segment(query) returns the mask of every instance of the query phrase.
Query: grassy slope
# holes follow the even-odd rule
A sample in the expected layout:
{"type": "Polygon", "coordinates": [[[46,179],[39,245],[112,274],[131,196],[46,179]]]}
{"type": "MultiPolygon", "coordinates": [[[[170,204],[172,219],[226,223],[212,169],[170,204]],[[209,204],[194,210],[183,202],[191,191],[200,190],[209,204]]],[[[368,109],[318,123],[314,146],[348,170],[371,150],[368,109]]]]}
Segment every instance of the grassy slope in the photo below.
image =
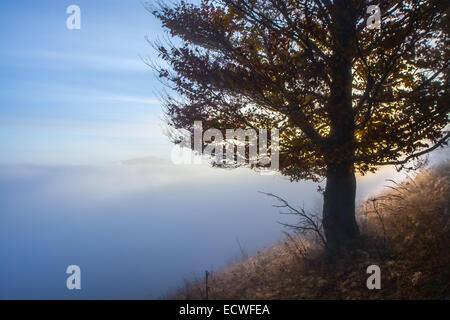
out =
{"type": "MultiPolygon", "coordinates": [[[[430,298],[450,299],[450,161],[434,168],[421,172],[413,179],[408,179],[400,184],[392,184],[392,188],[360,206],[358,216],[362,237],[360,248],[348,256],[331,264],[326,262],[322,249],[312,244],[301,236],[295,235],[253,256],[229,266],[220,272],[214,273],[209,277],[209,299],[426,299],[430,298]],[[366,268],[373,263],[381,267],[381,290],[368,290],[366,286],[367,277],[366,268]]],[[[188,283],[170,298],[183,299],[205,299],[205,279],[192,283],[188,283]]]]}

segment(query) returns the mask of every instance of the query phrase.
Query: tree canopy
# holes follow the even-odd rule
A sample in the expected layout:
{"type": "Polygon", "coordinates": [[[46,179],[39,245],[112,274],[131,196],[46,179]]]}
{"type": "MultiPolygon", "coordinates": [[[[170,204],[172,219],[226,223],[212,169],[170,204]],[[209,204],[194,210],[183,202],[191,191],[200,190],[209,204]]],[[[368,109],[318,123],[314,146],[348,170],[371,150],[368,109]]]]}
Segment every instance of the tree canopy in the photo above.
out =
{"type": "Polygon", "coordinates": [[[202,121],[205,127],[226,128],[280,128],[280,171],[294,179],[316,179],[325,176],[328,163],[351,160],[358,172],[375,171],[377,167],[388,164],[401,165],[444,144],[450,136],[446,128],[449,118],[449,7],[446,1],[422,0],[405,1],[399,0],[365,1],[361,0],[266,0],[203,0],[196,4],[183,1],[171,6],[162,4],[154,13],[171,35],[182,39],[176,43],[156,43],[159,54],[170,66],[158,69],[161,78],[165,78],[179,96],[168,97],[166,107],[170,122],[174,127],[192,130],[194,121],[202,121]],[[381,12],[381,30],[367,28],[369,5],[378,5],[381,12]],[[342,134],[351,136],[343,143],[335,143],[339,124],[349,124],[342,134]]]}

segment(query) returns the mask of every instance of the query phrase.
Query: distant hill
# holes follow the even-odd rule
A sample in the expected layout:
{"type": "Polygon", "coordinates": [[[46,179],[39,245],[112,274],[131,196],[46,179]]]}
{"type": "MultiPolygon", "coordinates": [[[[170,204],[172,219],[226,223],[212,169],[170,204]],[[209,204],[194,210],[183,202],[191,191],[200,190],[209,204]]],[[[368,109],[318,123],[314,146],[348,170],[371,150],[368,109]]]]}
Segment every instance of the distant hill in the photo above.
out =
{"type": "Polygon", "coordinates": [[[127,160],[120,162],[120,164],[134,166],[159,165],[173,165],[173,163],[169,160],[167,160],[160,158],[152,156],[147,156],[149,157],[136,158],[127,160]]]}

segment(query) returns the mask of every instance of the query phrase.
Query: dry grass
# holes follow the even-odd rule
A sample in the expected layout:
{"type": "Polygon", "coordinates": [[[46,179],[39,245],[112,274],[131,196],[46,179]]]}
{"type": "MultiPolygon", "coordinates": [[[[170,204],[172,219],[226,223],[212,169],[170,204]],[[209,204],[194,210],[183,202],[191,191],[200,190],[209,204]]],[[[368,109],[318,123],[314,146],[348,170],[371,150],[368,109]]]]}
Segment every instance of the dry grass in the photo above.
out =
{"type": "MultiPolygon", "coordinates": [[[[287,236],[286,240],[253,256],[229,266],[219,272],[210,274],[208,284],[208,299],[450,299],[450,162],[441,165],[419,173],[414,179],[410,178],[399,184],[392,182],[391,188],[382,194],[367,201],[360,206],[358,217],[362,233],[359,249],[353,251],[346,257],[328,264],[322,249],[303,235],[295,234],[287,236]],[[382,290],[368,290],[366,286],[367,277],[366,268],[373,263],[381,267],[382,290]]],[[[176,299],[206,299],[205,279],[187,284],[170,298],[176,299]]]]}

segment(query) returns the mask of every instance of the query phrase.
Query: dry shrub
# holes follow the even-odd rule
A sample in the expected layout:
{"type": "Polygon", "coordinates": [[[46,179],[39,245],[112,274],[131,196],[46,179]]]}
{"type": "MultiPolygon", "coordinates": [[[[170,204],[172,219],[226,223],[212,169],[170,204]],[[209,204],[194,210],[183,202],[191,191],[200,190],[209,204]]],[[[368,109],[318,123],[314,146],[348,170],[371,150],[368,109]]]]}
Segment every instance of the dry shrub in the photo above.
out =
{"type": "Polygon", "coordinates": [[[388,259],[390,274],[396,281],[395,290],[392,295],[397,298],[436,298],[449,297],[450,271],[450,232],[449,228],[450,218],[450,161],[438,166],[420,173],[414,179],[408,178],[401,183],[391,182],[390,191],[369,200],[363,205],[361,219],[363,230],[373,238],[373,243],[378,244],[377,249],[388,259]]]}

